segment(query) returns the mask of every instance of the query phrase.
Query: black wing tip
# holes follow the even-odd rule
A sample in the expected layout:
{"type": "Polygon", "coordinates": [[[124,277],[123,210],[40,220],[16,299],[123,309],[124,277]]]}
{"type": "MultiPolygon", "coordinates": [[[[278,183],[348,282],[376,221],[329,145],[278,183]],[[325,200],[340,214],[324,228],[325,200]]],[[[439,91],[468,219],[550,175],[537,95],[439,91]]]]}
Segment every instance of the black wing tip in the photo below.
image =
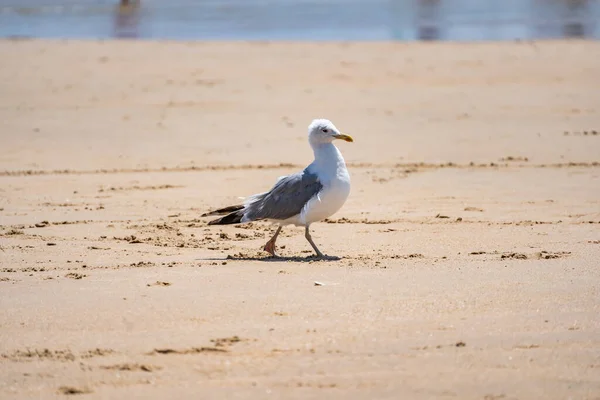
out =
{"type": "Polygon", "coordinates": [[[208,225],[224,225],[241,223],[244,213],[239,210],[237,210],[222,217],[208,222],[208,225]]]}
{"type": "Polygon", "coordinates": [[[218,215],[222,215],[227,214],[244,209],[245,205],[232,205],[234,206],[230,206],[202,214],[201,217],[204,217],[218,215]]]}

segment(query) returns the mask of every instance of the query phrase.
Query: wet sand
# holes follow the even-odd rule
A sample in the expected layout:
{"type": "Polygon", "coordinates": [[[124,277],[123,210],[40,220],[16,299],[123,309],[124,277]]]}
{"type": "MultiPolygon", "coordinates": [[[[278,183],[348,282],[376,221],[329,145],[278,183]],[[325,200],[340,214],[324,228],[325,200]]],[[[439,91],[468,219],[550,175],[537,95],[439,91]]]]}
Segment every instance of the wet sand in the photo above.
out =
{"type": "Polygon", "coordinates": [[[488,43],[483,44],[283,43],[221,43],[38,41],[0,41],[0,247],[0,398],[51,398],[79,394],[78,398],[327,398],[596,399],[600,397],[600,85],[600,43],[588,42],[488,43]],[[274,229],[268,225],[208,227],[201,213],[238,201],[238,197],[269,189],[276,178],[303,167],[313,159],[306,141],[306,125],[315,117],[329,118],[356,143],[339,143],[352,175],[353,189],[345,208],[326,222],[313,225],[313,237],[324,253],[341,257],[340,261],[314,261],[300,228],[285,228],[278,242],[283,259],[273,260],[260,250],[274,229]]]}

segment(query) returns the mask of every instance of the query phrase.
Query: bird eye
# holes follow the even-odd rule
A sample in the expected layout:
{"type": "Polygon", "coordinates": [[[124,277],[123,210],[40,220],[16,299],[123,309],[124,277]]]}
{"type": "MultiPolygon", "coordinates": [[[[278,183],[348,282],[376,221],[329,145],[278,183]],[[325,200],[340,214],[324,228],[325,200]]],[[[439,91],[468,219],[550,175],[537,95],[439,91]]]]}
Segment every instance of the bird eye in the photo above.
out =
{"type": "Polygon", "coordinates": [[[322,131],[325,133],[329,133],[329,130],[327,128],[323,128],[322,131]]]}

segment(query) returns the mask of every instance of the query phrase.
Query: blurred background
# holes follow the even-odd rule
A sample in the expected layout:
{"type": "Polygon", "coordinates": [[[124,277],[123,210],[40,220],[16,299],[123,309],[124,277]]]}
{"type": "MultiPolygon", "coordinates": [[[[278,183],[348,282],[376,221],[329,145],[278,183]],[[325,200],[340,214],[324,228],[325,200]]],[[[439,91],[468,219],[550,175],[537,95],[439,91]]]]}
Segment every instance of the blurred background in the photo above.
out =
{"type": "Polygon", "coordinates": [[[250,0],[0,0],[0,37],[97,38],[181,39],[278,40],[445,40],[460,41],[571,38],[600,38],[600,0],[282,0],[276,1],[250,0]]]}

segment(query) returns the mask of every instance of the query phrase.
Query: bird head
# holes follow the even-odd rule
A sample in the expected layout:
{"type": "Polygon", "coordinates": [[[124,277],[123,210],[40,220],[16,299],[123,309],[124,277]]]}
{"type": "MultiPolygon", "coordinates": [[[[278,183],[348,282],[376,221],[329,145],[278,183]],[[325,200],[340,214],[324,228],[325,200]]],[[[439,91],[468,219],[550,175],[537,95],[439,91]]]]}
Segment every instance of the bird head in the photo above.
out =
{"type": "Polygon", "coordinates": [[[353,138],[349,135],[343,134],[338,130],[332,122],[326,119],[316,119],[311,122],[308,128],[309,142],[312,144],[317,144],[330,143],[336,139],[340,139],[349,142],[353,142],[353,138]]]}

